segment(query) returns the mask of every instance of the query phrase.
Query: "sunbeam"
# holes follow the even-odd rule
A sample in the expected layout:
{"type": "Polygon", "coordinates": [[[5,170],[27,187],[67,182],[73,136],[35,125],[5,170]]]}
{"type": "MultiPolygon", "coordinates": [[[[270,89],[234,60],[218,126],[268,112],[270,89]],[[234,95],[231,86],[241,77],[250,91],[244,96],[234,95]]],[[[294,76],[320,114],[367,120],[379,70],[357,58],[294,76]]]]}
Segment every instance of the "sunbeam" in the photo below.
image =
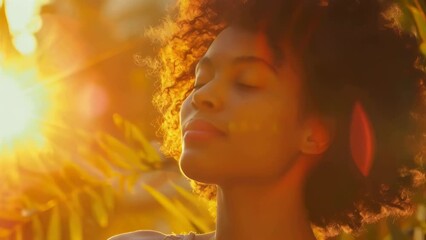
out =
{"type": "Polygon", "coordinates": [[[46,86],[54,84],[54,83],[67,78],[73,75],[86,70],[110,59],[137,46],[142,44],[140,39],[135,40],[131,40],[121,44],[114,48],[110,50],[94,56],[81,64],[77,65],[74,67],[61,71],[60,73],[45,79],[42,84],[46,86]]]}

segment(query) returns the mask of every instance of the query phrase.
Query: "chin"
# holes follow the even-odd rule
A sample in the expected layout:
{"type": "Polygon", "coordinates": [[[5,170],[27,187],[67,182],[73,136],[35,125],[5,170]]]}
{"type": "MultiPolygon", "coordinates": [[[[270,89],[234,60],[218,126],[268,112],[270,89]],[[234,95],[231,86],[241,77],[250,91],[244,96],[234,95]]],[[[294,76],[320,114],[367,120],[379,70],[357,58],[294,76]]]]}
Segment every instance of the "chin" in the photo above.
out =
{"type": "Polygon", "coordinates": [[[218,174],[215,173],[214,169],[206,164],[200,164],[200,159],[186,158],[181,157],[179,160],[179,167],[182,174],[186,177],[195,181],[208,184],[216,184],[218,181],[218,174]]]}

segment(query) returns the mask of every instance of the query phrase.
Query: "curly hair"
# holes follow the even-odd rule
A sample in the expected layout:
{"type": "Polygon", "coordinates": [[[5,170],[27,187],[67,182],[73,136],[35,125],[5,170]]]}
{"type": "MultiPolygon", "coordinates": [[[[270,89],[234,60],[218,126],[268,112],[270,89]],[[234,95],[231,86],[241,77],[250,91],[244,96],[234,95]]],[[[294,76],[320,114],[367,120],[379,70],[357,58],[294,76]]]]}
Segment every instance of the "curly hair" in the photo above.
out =
{"type": "MultiPolygon", "coordinates": [[[[161,27],[150,31],[149,35],[160,43],[160,50],[157,61],[151,61],[151,65],[158,74],[159,80],[153,102],[162,115],[158,132],[163,138],[162,153],[179,160],[181,152],[181,137],[179,118],[181,104],[193,89],[195,65],[219,32],[228,26],[236,26],[249,31],[260,31],[266,34],[270,46],[278,63],[283,59],[282,42],[287,39],[295,52],[303,73],[304,91],[303,107],[306,112],[315,111],[337,119],[337,134],[332,145],[323,156],[323,160],[308,176],[305,192],[305,202],[312,224],[329,236],[335,235],[342,230],[351,233],[359,229],[362,225],[390,215],[402,215],[411,214],[413,210],[412,193],[424,181],[424,175],[419,166],[423,164],[425,144],[425,102],[426,93],[424,69],[420,69],[425,60],[419,52],[418,41],[413,35],[397,29],[389,10],[398,7],[389,1],[369,0],[286,0],[276,1],[254,0],[180,0],[171,18],[166,19],[161,27]],[[377,141],[375,159],[370,174],[366,178],[361,174],[352,160],[349,143],[349,130],[352,108],[356,99],[362,102],[374,128],[377,141]]],[[[191,180],[195,192],[208,199],[214,200],[216,195],[215,185],[204,184],[191,180]]]]}

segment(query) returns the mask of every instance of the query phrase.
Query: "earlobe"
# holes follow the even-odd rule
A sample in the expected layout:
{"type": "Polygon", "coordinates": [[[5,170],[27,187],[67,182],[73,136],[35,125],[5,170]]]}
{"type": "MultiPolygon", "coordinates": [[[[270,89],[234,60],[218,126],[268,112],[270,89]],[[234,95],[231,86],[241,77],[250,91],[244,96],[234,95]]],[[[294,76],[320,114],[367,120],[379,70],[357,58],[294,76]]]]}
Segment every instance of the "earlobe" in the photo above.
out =
{"type": "Polygon", "coordinates": [[[334,125],[333,121],[323,119],[316,117],[307,121],[302,138],[302,141],[300,149],[302,153],[312,155],[319,155],[325,152],[328,148],[332,140],[333,136],[334,129],[334,125]]]}

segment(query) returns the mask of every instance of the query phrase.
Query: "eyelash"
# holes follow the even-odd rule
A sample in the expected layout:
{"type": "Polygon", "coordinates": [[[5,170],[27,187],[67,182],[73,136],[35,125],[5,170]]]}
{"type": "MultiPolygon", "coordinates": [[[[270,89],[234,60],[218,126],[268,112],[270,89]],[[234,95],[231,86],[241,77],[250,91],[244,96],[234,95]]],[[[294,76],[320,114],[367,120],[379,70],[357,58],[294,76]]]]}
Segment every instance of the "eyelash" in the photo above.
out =
{"type": "MultiPolygon", "coordinates": [[[[240,75],[238,75],[235,82],[238,89],[244,90],[245,91],[254,90],[258,88],[257,86],[253,86],[242,83],[238,80],[240,80],[240,75]]],[[[193,87],[193,91],[195,91],[199,89],[205,85],[207,84],[200,84],[198,85],[194,85],[193,87]]],[[[197,76],[196,77],[197,79],[197,76]]]]}
{"type": "Polygon", "coordinates": [[[245,84],[237,83],[237,86],[240,88],[242,88],[246,90],[253,90],[257,88],[256,86],[247,85],[245,84]]]}

